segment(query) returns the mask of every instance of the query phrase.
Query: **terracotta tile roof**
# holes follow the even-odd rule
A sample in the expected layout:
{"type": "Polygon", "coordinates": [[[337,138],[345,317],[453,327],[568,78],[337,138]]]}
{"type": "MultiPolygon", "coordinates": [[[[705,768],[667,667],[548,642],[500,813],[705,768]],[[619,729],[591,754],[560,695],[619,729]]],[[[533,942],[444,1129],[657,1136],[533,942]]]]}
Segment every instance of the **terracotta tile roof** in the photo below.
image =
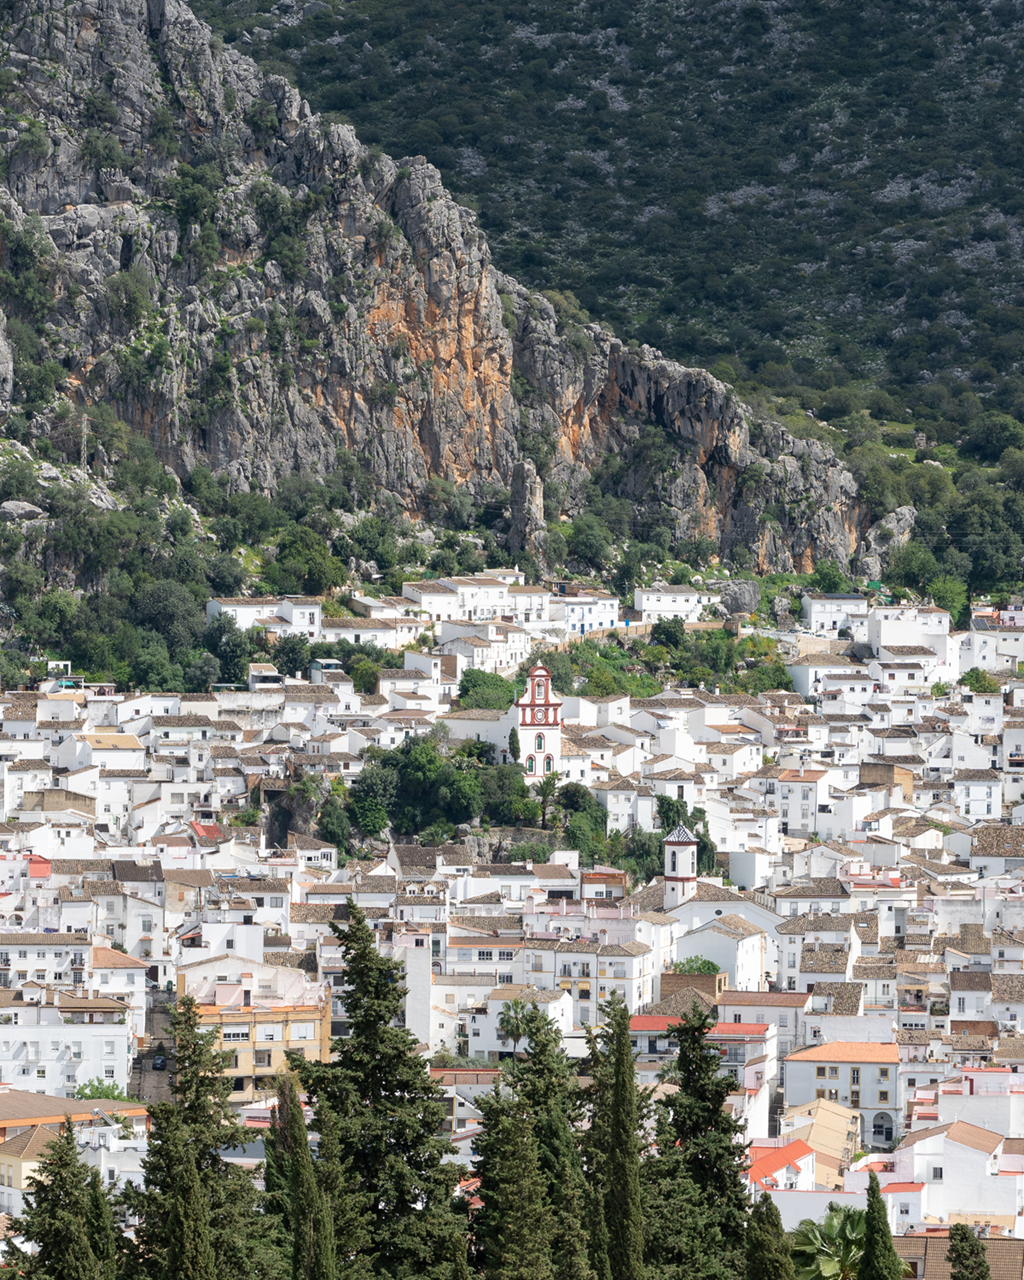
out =
{"type": "Polygon", "coordinates": [[[970,1148],[992,1154],[1004,1140],[1004,1136],[962,1121],[954,1122],[913,1132],[902,1141],[897,1149],[906,1149],[923,1140],[944,1134],[949,1140],[970,1148]]]}
{"type": "Polygon", "coordinates": [[[677,990],[650,1007],[647,1012],[652,1015],[666,1015],[679,1017],[690,1013],[692,1007],[695,1002],[703,1012],[710,1012],[716,1007],[715,1002],[703,993],[692,987],[685,987],[677,990]]]}
{"type": "Polygon", "coordinates": [[[789,1054],[786,1061],[796,1061],[894,1064],[899,1062],[899,1051],[896,1043],[886,1044],[838,1041],[820,1045],[813,1045],[789,1054]]]}
{"type": "Polygon", "coordinates": [[[746,1006],[762,1008],[781,1007],[791,1007],[802,1008],[811,998],[808,992],[761,992],[729,989],[722,991],[718,998],[718,1003],[723,1006],[746,1006]]]}
{"type": "Polygon", "coordinates": [[[146,969],[150,966],[146,962],[110,948],[94,945],[91,954],[93,969],[146,969]]]}

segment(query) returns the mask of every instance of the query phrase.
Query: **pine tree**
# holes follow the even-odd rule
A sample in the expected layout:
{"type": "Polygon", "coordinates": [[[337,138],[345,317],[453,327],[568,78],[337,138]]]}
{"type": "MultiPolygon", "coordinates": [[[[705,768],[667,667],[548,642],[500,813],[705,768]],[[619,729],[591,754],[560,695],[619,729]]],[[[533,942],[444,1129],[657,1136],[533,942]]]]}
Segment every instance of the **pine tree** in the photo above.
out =
{"type": "Polygon", "coordinates": [[[87,1228],[90,1201],[88,1169],[80,1160],[71,1120],[67,1116],[59,1131],[50,1142],[38,1163],[36,1173],[29,1179],[23,1215],[11,1223],[12,1232],[37,1247],[31,1257],[8,1243],[6,1256],[21,1275],[43,1277],[47,1280],[102,1280],[99,1265],[90,1245],[87,1228]]]}
{"type": "Polygon", "coordinates": [[[624,1000],[616,994],[602,1008],[606,1026],[591,1044],[595,1053],[593,1069],[594,1093],[591,1120],[592,1143],[594,1151],[593,1171],[604,1191],[604,1219],[608,1238],[607,1263],[614,1280],[644,1280],[644,1222],[640,1176],[641,1114],[629,1028],[630,1015],[624,1000]]]}
{"type": "Polygon", "coordinates": [[[751,1210],[746,1238],[746,1280],[795,1280],[795,1270],[788,1239],[783,1229],[781,1215],[770,1195],[764,1193],[751,1210]]]}
{"type": "Polygon", "coordinates": [[[117,1280],[117,1250],[120,1233],[116,1230],[110,1201],[102,1185],[98,1169],[92,1169],[89,1182],[89,1197],[86,1221],[86,1231],[93,1254],[97,1262],[99,1280],[117,1280]]]}
{"type": "Polygon", "coordinates": [[[180,1156],[181,1164],[176,1193],[172,1201],[169,1225],[166,1280],[219,1280],[210,1231],[210,1203],[199,1176],[191,1147],[183,1144],[180,1156]]]}
{"type": "Polygon", "coordinates": [[[947,1259],[950,1272],[950,1280],[991,1280],[991,1273],[984,1244],[967,1224],[957,1223],[950,1226],[947,1259]]]}
{"type": "Polygon", "coordinates": [[[445,1159],[453,1149],[440,1130],[445,1117],[444,1102],[422,1059],[415,1055],[415,1038],[398,1024],[403,1012],[402,964],[380,955],[363,913],[350,902],[348,931],[333,926],[346,965],[348,986],[343,997],[352,1034],[333,1043],[333,1060],[328,1064],[296,1061],[295,1065],[308,1098],[315,1103],[318,1128],[324,1106],[337,1116],[339,1148],[350,1163],[352,1177],[367,1197],[370,1246],[378,1272],[390,1275],[413,1274],[423,1280],[450,1280],[452,1263],[459,1253],[452,1237],[464,1237],[465,1225],[454,1212],[452,1194],[459,1168],[445,1159]]]}
{"type": "Polygon", "coordinates": [[[520,758],[521,750],[519,737],[517,729],[513,726],[509,731],[508,742],[508,751],[509,757],[512,762],[518,762],[520,758]]]}
{"type": "Polygon", "coordinates": [[[882,1198],[877,1175],[872,1171],[869,1176],[865,1230],[865,1243],[857,1280],[901,1280],[906,1267],[894,1247],[885,1204],[882,1198]]]}

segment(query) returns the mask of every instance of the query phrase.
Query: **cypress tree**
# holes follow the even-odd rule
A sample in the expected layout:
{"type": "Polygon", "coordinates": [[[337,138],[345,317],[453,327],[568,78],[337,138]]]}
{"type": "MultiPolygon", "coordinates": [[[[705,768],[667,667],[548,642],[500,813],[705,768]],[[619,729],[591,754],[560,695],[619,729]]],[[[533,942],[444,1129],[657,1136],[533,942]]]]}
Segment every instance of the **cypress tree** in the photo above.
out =
{"type": "Polygon", "coordinates": [[[554,1280],[550,1246],[554,1231],[553,1216],[548,1204],[532,1117],[518,1098],[501,1096],[498,1084],[485,1103],[486,1125],[490,1132],[482,1160],[480,1194],[485,1204],[481,1214],[488,1228],[483,1262],[486,1280],[554,1280]]]}
{"type": "Polygon", "coordinates": [[[315,1172],[319,1188],[332,1221],[338,1280],[365,1280],[373,1274],[372,1259],[368,1254],[370,1243],[366,1199],[355,1183],[350,1160],[346,1159],[340,1147],[338,1119],[328,1106],[322,1105],[318,1112],[319,1144],[315,1172]]]}
{"type": "Polygon", "coordinates": [[[591,1120],[592,1141],[595,1149],[594,1171],[603,1189],[608,1268],[614,1280],[644,1280],[644,1222],[640,1176],[641,1114],[629,1028],[630,1015],[624,1000],[616,994],[601,1007],[607,1024],[592,1042],[594,1057],[594,1098],[591,1120]]]}
{"type": "Polygon", "coordinates": [[[857,1280],[901,1280],[905,1270],[904,1262],[895,1251],[885,1206],[881,1193],[877,1175],[872,1171],[869,1176],[865,1229],[865,1242],[857,1280]]]}
{"type": "Polygon", "coordinates": [[[972,1229],[967,1224],[957,1223],[950,1226],[947,1260],[950,1271],[950,1280],[991,1280],[991,1274],[984,1245],[972,1229]]]}
{"type": "Polygon", "coordinates": [[[679,1088],[660,1105],[656,1128],[659,1159],[670,1158],[698,1193],[706,1231],[714,1229],[721,1241],[724,1264],[737,1275],[745,1268],[744,1236],[749,1205],[744,1171],[746,1147],[738,1141],[742,1127],[722,1108],[735,1082],[718,1074],[722,1059],[708,1047],[707,1035],[714,1021],[695,1004],[690,1013],[669,1030],[679,1047],[672,1080],[679,1088]]]}
{"type": "Polygon", "coordinates": [[[601,1167],[599,1154],[595,1154],[590,1165],[592,1176],[586,1179],[584,1197],[588,1228],[588,1244],[587,1261],[596,1280],[613,1280],[609,1259],[609,1239],[605,1213],[605,1184],[599,1171],[601,1167]]]}
{"type": "Polygon", "coordinates": [[[751,1210],[746,1239],[746,1280],[795,1280],[795,1270],[788,1239],[784,1231],[780,1213],[770,1195],[764,1193],[751,1210]]]}
{"type": "Polygon", "coordinates": [[[144,1275],[163,1276],[176,1243],[172,1236],[176,1200],[180,1200],[180,1181],[184,1174],[183,1154],[186,1144],[208,1205],[209,1234],[219,1280],[245,1280],[260,1270],[274,1272],[282,1268],[277,1234],[279,1218],[258,1211],[261,1201],[249,1172],[225,1160],[223,1152],[245,1142],[245,1132],[228,1103],[232,1080],[224,1074],[230,1055],[216,1048],[217,1028],[202,1031],[198,1006],[190,996],[180,999],[170,1021],[176,1048],[174,1102],[150,1104],[151,1130],[143,1165],[145,1188],[126,1186],[123,1198],[128,1211],[139,1218],[134,1239],[125,1245],[136,1270],[144,1275]]]}
{"type": "Polygon", "coordinates": [[[172,1201],[169,1225],[166,1280],[219,1280],[210,1231],[210,1203],[198,1173],[193,1152],[190,1146],[184,1145],[180,1156],[181,1164],[176,1193],[172,1201]]]}
{"type": "Polygon", "coordinates": [[[92,1169],[89,1182],[89,1197],[86,1221],[86,1231],[93,1254],[97,1262],[99,1280],[117,1280],[117,1243],[120,1232],[116,1231],[110,1201],[102,1185],[98,1169],[92,1169]]]}
{"type": "Polygon", "coordinates": [[[293,1074],[287,1074],[280,1079],[278,1086],[278,1104],[276,1109],[275,1142],[279,1172],[287,1177],[286,1219],[292,1238],[292,1280],[335,1280],[337,1274],[333,1222],[327,1199],[316,1180],[304,1117],[293,1074]]]}
{"type": "Polygon", "coordinates": [[[37,1165],[37,1173],[29,1179],[23,1215],[11,1223],[11,1230],[36,1246],[37,1252],[30,1256],[8,1243],[6,1253],[14,1268],[26,1276],[39,1276],[49,1280],[102,1280],[99,1265],[90,1245],[87,1229],[90,1199],[89,1172],[80,1159],[70,1118],[66,1117],[58,1133],[52,1138],[37,1165]]]}
{"type": "Polygon", "coordinates": [[[676,1146],[644,1160],[641,1168],[647,1229],[645,1259],[648,1280],[739,1280],[723,1241],[719,1223],[714,1214],[708,1211],[702,1195],[686,1171],[684,1155],[676,1146]]]}
{"type": "Polygon", "coordinates": [[[465,1225],[456,1215],[451,1198],[459,1168],[445,1159],[454,1150],[440,1131],[446,1114],[442,1095],[430,1079],[425,1062],[416,1055],[413,1035],[400,1026],[404,994],[402,964],[380,955],[362,910],[349,903],[349,927],[345,932],[333,925],[345,961],[348,985],[343,996],[351,1035],[334,1041],[331,1063],[295,1062],[304,1091],[315,1104],[318,1129],[321,1109],[326,1107],[337,1117],[339,1147],[349,1162],[353,1179],[367,1197],[371,1253],[376,1255],[376,1269],[388,1275],[411,1274],[422,1280],[450,1280],[452,1264],[460,1251],[452,1237],[465,1238],[465,1225]]]}
{"type": "Polygon", "coordinates": [[[508,1076],[533,1117],[541,1171],[545,1181],[547,1201],[554,1213],[554,1238],[552,1246],[552,1263],[556,1280],[595,1280],[588,1252],[589,1238],[586,1189],[577,1126],[583,1112],[578,1088],[561,1047],[561,1034],[555,1023],[533,1003],[523,1018],[529,1053],[514,1064],[508,1076]]]}

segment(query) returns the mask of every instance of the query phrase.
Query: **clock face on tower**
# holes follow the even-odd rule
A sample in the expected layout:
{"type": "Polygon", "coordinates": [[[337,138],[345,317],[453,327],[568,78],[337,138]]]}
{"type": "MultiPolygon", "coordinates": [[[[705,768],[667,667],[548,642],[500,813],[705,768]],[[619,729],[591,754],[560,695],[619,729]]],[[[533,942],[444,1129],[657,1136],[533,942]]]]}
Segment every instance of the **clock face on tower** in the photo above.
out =
{"type": "Polygon", "coordinates": [[[544,709],[539,708],[534,710],[533,717],[535,723],[540,724],[544,723],[546,716],[544,709]]]}

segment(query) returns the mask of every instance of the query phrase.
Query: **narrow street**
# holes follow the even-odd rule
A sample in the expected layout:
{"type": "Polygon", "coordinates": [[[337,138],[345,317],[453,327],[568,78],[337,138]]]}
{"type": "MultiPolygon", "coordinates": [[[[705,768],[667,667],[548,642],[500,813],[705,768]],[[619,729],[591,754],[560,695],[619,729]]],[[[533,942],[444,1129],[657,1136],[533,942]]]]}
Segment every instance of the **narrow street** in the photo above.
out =
{"type": "Polygon", "coordinates": [[[135,1059],[129,1087],[130,1095],[144,1102],[173,1101],[169,1082],[170,1068],[174,1065],[170,1053],[173,1044],[168,1027],[168,1017],[173,1005],[174,996],[161,990],[153,993],[152,1006],[147,1012],[146,1028],[149,1048],[135,1059]],[[162,1042],[169,1067],[162,1071],[153,1071],[152,1063],[162,1042]]]}

